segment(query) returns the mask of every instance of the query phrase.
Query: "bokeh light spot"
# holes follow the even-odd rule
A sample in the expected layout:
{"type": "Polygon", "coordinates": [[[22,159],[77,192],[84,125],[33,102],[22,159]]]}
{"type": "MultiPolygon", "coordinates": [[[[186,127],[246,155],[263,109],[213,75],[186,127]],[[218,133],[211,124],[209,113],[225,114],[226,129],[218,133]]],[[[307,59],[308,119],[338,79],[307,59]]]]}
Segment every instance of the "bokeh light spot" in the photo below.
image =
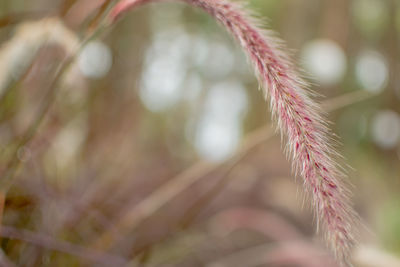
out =
{"type": "Polygon", "coordinates": [[[182,91],[188,68],[187,57],[190,47],[190,36],[184,31],[179,28],[169,30],[155,35],[153,43],[148,49],[146,55],[144,68],[140,85],[140,97],[143,103],[150,111],[157,112],[165,111],[173,106],[181,99],[183,95],[182,91]]]}
{"type": "Polygon", "coordinates": [[[387,65],[383,56],[376,52],[369,51],[361,54],[358,58],[356,64],[356,77],[360,85],[366,90],[372,92],[378,92],[382,91],[385,87],[387,83],[388,77],[388,69],[387,65]]]}
{"type": "Polygon", "coordinates": [[[248,101],[246,91],[241,83],[232,81],[219,83],[211,87],[206,99],[204,106],[204,111],[200,120],[196,127],[194,139],[194,144],[199,155],[205,159],[211,161],[222,161],[230,157],[237,149],[241,137],[243,117],[247,110],[248,106],[248,101]]]}
{"type": "Polygon", "coordinates": [[[100,78],[105,76],[109,71],[111,67],[112,63],[112,54],[110,49],[104,43],[97,41],[92,41],[85,46],[82,51],[78,59],[79,67],[84,76],[91,78],[100,78]]]}
{"type": "Polygon", "coordinates": [[[325,39],[318,39],[307,43],[303,49],[302,54],[302,59],[304,63],[306,69],[316,78],[318,82],[324,85],[331,85],[340,82],[344,75],[347,67],[347,62],[345,54],[341,47],[336,43],[331,40],[325,39]]]}
{"type": "Polygon", "coordinates": [[[400,117],[398,113],[388,110],[380,111],[373,117],[371,127],[372,137],[374,142],[380,147],[386,149],[391,149],[396,147],[400,140],[400,117]]]}

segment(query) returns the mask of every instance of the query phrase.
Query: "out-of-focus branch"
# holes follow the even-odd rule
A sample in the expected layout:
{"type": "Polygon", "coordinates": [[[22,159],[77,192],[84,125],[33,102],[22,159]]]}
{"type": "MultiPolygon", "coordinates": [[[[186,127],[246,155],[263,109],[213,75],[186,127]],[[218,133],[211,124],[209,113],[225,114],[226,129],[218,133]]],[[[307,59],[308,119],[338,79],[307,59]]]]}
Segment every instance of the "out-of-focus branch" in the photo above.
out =
{"type": "Polygon", "coordinates": [[[63,16],[68,25],[76,29],[85,30],[88,26],[89,32],[97,27],[97,24],[103,19],[103,15],[109,14],[109,9],[112,5],[113,0],[81,0],[79,1],[74,1],[74,3],[69,6],[68,10],[64,11],[63,16]]]}
{"type": "Polygon", "coordinates": [[[3,225],[0,230],[0,235],[5,238],[21,240],[44,248],[65,253],[70,254],[94,263],[100,263],[106,266],[123,266],[123,264],[126,264],[126,260],[120,257],[114,255],[108,254],[94,250],[81,246],[76,245],[68,242],[57,240],[49,236],[44,235],[25,230],[18,229],[8,226],[3,225]]]}
{"type": "Polygon", "coordinates": [[[54,79],[50,85],[50,89],[43,99],[43,104],[37,117],[26,133],[20,140],[19,144],[15,149],[5,171],[1,174],[0,181],[0,223],[3,211],[6,193],[20,164],[18,157],[18,151],[27,144],[34,135],[43,118],[51,104],[55,93],[54,89],[62,75],[72,61],[73,55],[78,52],[79,44],[79,40],[74,33],[67,29],[58,18],[47,18],[39,21],[22,23],[18,28],[13,38],[1,47],[0,54],[0,98],[11,88],[13,83],[17,82],[25,73],[36,56],[41,47],[49,43],[54,43],[62,46],[65,50],[67,55],[56,70],[54,79]]]}
{"type": "MultiPolygon", "coordinates": [[[[114,223],[114,227],[105,231],[94,243],[94,247],[105,249],[110,247],[128,232],[136,227],[146,219],[153,215],[159,209],[179,194],[208,174],[212,172],[222,165],[202,161],[195,164],[177,176],[171,179],[125,214],[114,223]],[[118,228],[118,232],[114,231],[118,228]]],[[[273,131],[270,126],[264,126],[247,135],[245,138],[241,147],[236,154],[230,161],[238,161],[252,149],[270,139],[273,135],[273,131]]],[[[363,100],[373,95],[361,91],[356,93],[358,97],[352,98],[354,102],[346,102],[346,105],[340,106],[337,99],[346,99],[347,94],[324,102],[323,107],[327,106],[326,110],[330,111],[363,100]],[[359,97],[366,95],[366,97],[359,97]]],[[[353,95],[353,92],[348,95],[353,95]]]]}
{"type": "MultiPolygon", "coordinates": [[[[7,59],[6,61],[0,60],[0,76],[4,72],[9,75],[16,74],[9,71],[7,63],[11,65],[18,63],[26,64],[23,68],[27,65],[24,57],[28,56],[28,62],[32,61],[40,47],[49,42],[59,43],[66,47],[67,55],[59,64],[55,71],[54,76],[48,87],[47,93],[43,98],[43,102],[37,116],[27,131],[21,138],[18,145],[12,153],[12,157],[6,168],[5,172],[1,174],[0,181],[0,197],[4,198],[8,189],[11,185],[14,177],[20,167],[21,163],[18,157],[18,152],[33,138],[52,104],[60,81],[84,46],[91,40],[99,35],[105,27],[105,20],[103,19],[97,26],[97,28],[90,33],[81,41],[71,32],[56,18],[47,18],[38,22],[32,23],[26,23],[21,26],[20,30],[22,33],[16,35],[17,39],[11,40],[0,52],[0,58],[7,59]],[[24,47],[29,44],[33,47],[24,47]],[[35,52],[29,51],[31,49],[35,52]]],[[[19,65],[12,70],[18,74],[20,70],[19,65]]],[[[0,98],[2,93],[2,81],[0,77],[0,98]]],[[[4,76],[5,85],[10,77],[4,76]]]]}
{"type": "MultiPolygon", "coordinates": [[[[144,220],[148,218],[163,206],[180,193],[208,174],[214,171],[214,170],[221,165],[203,161],[197,163],[174,178],[169,180],[169,181],[143,200],[116,222],[114,229],[118,229],[121,235],[130,229],[134,229],[144,220]]],[[[252,148],[267,140],[273,136],[273,131],[270,126],[265,126],[252,133],[243,143],[242,147],[238,152],[231,160],[235,161],[252,148]]],[[[95,247],[106,248],[112,245],[117,239],[117,234],[111,229],[105,232],[95,243],[95,247]]]]}
{"type": "Polygon", "coordinates": [[[3,45],[0,49],[0,98],[4,95],[13,83],[17,82],[25,73],[35,58],[40,48],[47,44],[57,44],[64,48],[68,57],[74,54],[79,46],[79,39],[74,33],[64,26],[62,22],[57,18],[46,18],[38,21],[31,21],[23,23],[19,25],[13,38],[3,45]]]}
{"type": "Polygon", "coordinates": [[[266,244],[246,249],[236,252],[221,259],[219,259],[206,265],[208,267],[226,267],[245,266],[249,267],[256,266],[271,266],[291,265],[309,267],[319,267],[323,266],[328,267],[339,267],[328,254],[321,250],[306,242],[300,241],[288,241],[277,245],[266,244]]]}
{"type": "MultiPolygon", "coordinates": [[[[97,24],[97,28],[89,33],[81,42],[74,33],[65,28],[58,18],[47,18],[38,22],[26,23],[21,26],[21,30],[24,34],[18,34],[15,36],[22,36],[22,42],[17,38],[18,42],[13,40],[6,44],[6,47],[0,51],[0,58],[7,59],[6,61],[0,60],[0,76],[3,69],[7,71],[7,64],[26,64],[26,55],[31,63],[39,48],[45,44],[53,42],[62,44],[68,52],[66,57],[60,63],[56,71],[47,91],[47,95],[43,99],[43,104],[41,110],[37,113],[39,114],[26,133],[21,139],[6,170],[5,174],[1,176],[0,187],[0,191],[6,191],[20,164],[17,155],[19,150],[23,147],[32,139],[45,116],[53,101],[59,83],[62,78],[82,49],[86,44],[101,33],[105,28],[107,21],[104,16],[100,23],[97,24]],[[31,47],[24,47],[25,43],[33,43],[31,47]],[[34,54],[28,51],[30,49],[35,50],[34,54]],[[16,47],[12,46],[14,41],[16,42],[16,47]],[[16,53],[13,49],[17,49],[16,53]]],[[[2,92],[2,80],[6,84],[10,77],[4,74],[4,78],[0,77],[0,97],[2,92]]],[[[12,70],[18,74],[19,70],[19,66],[12,70]]],[[[13,73],[8,70],[5,74],[12,75],[13,73]]]]}
{"type": "Polygon", "coordinates": [[[60,12],[59,10],[60,15],[64,17],[69,11],[73,5],[78,1],[76,0],[64,0],[62,3],[61,7],[60,8],[60,12]]]}
{"type": "Polygon", "coordinates": [[[216,229],[220,229],[223,231],[215,231],[224,235],[228,235],[232,232],[241,229],[247,229],[259,232],[265,236],[272,239],[282,241],[295,240],[299,240],[305,237],[294,227],[294,226],[276,214],[265,210],[248,207],[236,207],[231,209],[223,210],[211,219],[211,226],[216,229]],[[224,227],[222,230],[220,226],[224,227]]]}
{"type": "Polygon", "coordinates": [[[372,93],[364,90],[358,90],[353,92],[347,93],[342,95],[326,101],[323,105],[325,110],[332,111],[340,109],[351,105],[351,104],[361,102],[377,95],[376,93],[372,93]]]}
{"type": "Polygon", "coordinates": [[[91,31],[97,27],[105,13],[106,13],[108,8],[113,0],[104,0],[104,1],[101,5],[95,16],[92,20],[88,28],[90,32],[91,31]]]}
{"type": "MultiPolygon", "coordinates": [[[[214,177],[217,181],[213,187],[198,199],[195,203],[187,208],[185,212],[180,219],[177,225],[178,229],[184,230],[190,226],[196,218],[208,204],[212,202],[226,186],[231,180],[229,174],[233,172],[235,168],[253,149],[257,148],[257,146],[253,146],[245,153],[241,155],[239,154],[231,160],[223,164],[219,165],[215,165],[215,169],[212,170],[208,173],[201,177],[196,178],[202,178],[207,175],[208,175],[217,170],[221,169],[216,177],[214,177]]],[[[139,250],[140,254],[146,254],[150,253],[153,244],[150,244],[144,248],[139,250]]],[[[162,238],[167,240],[168,237],[162,238]]],[[[272,130],[271,135],[272,137],[272,130]]]]}

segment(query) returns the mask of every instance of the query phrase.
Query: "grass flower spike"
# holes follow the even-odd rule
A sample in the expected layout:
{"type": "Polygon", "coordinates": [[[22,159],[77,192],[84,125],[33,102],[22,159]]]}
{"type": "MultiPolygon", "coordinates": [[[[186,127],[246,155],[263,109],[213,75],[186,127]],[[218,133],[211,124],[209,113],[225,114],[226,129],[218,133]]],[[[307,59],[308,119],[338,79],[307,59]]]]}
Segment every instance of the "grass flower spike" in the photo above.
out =
{"type": "MultiPolygon", "coordinates": [[[[337,156],[332,146],[325,120],[321,116],[320,108],[309,96],[306,83],[299,76],[289,58],[285,54],[283,45],[269,32],[261,29],[243,5],[225,0],[181,0],[189,4],[202,9],[220,22],[239,43],[252,63],[269,102],[273,116],[276,120],[279,129],[286,141],[286,149],[288,156],[292,161],[294,171],[302,177],[306,191],[310,194],[317,219],[325,231],[326,239],[341,264],[349,266],[349,252],[354,243],[352,225],[356,216],[350,203],[343,181],[344,175],[335,160],[337,156]]],[[[129,9],[151,2],[159,2],[163,0],[121,0],[113,9],[110,14],[110,20],[114,21],[129,9]]]]}

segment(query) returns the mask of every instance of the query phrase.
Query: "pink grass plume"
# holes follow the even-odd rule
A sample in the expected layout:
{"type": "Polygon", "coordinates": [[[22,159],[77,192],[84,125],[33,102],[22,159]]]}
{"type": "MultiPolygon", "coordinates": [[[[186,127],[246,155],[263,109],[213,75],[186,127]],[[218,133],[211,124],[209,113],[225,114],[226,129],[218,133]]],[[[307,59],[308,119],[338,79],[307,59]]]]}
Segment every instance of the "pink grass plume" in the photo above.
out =
{"type": "MultiPolygon", "coordinates": [[[[345,176],[336,160],[338,156],[333,147],[326,121],[320,114],[322,113],[318,105],[309,96],[308,84],[298,75],[295,67],[284,52],[285,48],[280,40],[274,37],[271,32],[263,30],[242,4],[223,0],[181,0],[192,6],[202,9],[222,24],[234,38],[238,41],[253,65],[265,95],[269,101],[272,113],[277,122],[278,129],[285,138],[287,155],[291,159],[295,173],[302,177],[305,189],[310,195],[317,219],[317,223],[323,227],[327,242],[341,265],[350,267],[350,251],[355,242],[353,225],[357,217],[352,207],[344,182],[345,176]]],[[[116,4],[110,13],[110,19],[112,23],[127,11],[135,7],[152,2],[160,2],[164,0],[122,0],[116,4]]]]}

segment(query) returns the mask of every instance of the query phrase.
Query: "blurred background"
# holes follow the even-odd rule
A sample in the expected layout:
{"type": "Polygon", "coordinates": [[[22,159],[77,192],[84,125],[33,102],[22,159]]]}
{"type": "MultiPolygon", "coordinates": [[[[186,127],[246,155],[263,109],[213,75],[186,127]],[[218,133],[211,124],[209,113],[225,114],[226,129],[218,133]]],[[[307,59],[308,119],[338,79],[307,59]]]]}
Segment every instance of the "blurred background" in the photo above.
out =
{"type": "MultiPolygon", "coordinates": [[[[301,178],[295,179],[284,153],[280,138],[271,128],[270,114],[251,68],[242,52],[225,30],[204,12],[176,2],[149,4],[131,12],[114,26],[106,29],[85,44],[76,60],[65,62],[76,54],[76,47],[98,26],[110,0],[0,0],[0,170],[2,188],[10,189],[1,198],[2,214],[0,266],[337,266],[316,230],[316,224],[308,200],[303,194],[301,178]]],[[[264,23],[286,42],[294,59],[307,76],[332,125],[332,132],[338,136],[338,147],[349,175],[355,206],[365,226],[359,228],[360,245],[354,252],[353,260],[356,266],[399,266],[400,244],[400,1],[393,0],[249,0],[249,5],[264,23]]]]}

